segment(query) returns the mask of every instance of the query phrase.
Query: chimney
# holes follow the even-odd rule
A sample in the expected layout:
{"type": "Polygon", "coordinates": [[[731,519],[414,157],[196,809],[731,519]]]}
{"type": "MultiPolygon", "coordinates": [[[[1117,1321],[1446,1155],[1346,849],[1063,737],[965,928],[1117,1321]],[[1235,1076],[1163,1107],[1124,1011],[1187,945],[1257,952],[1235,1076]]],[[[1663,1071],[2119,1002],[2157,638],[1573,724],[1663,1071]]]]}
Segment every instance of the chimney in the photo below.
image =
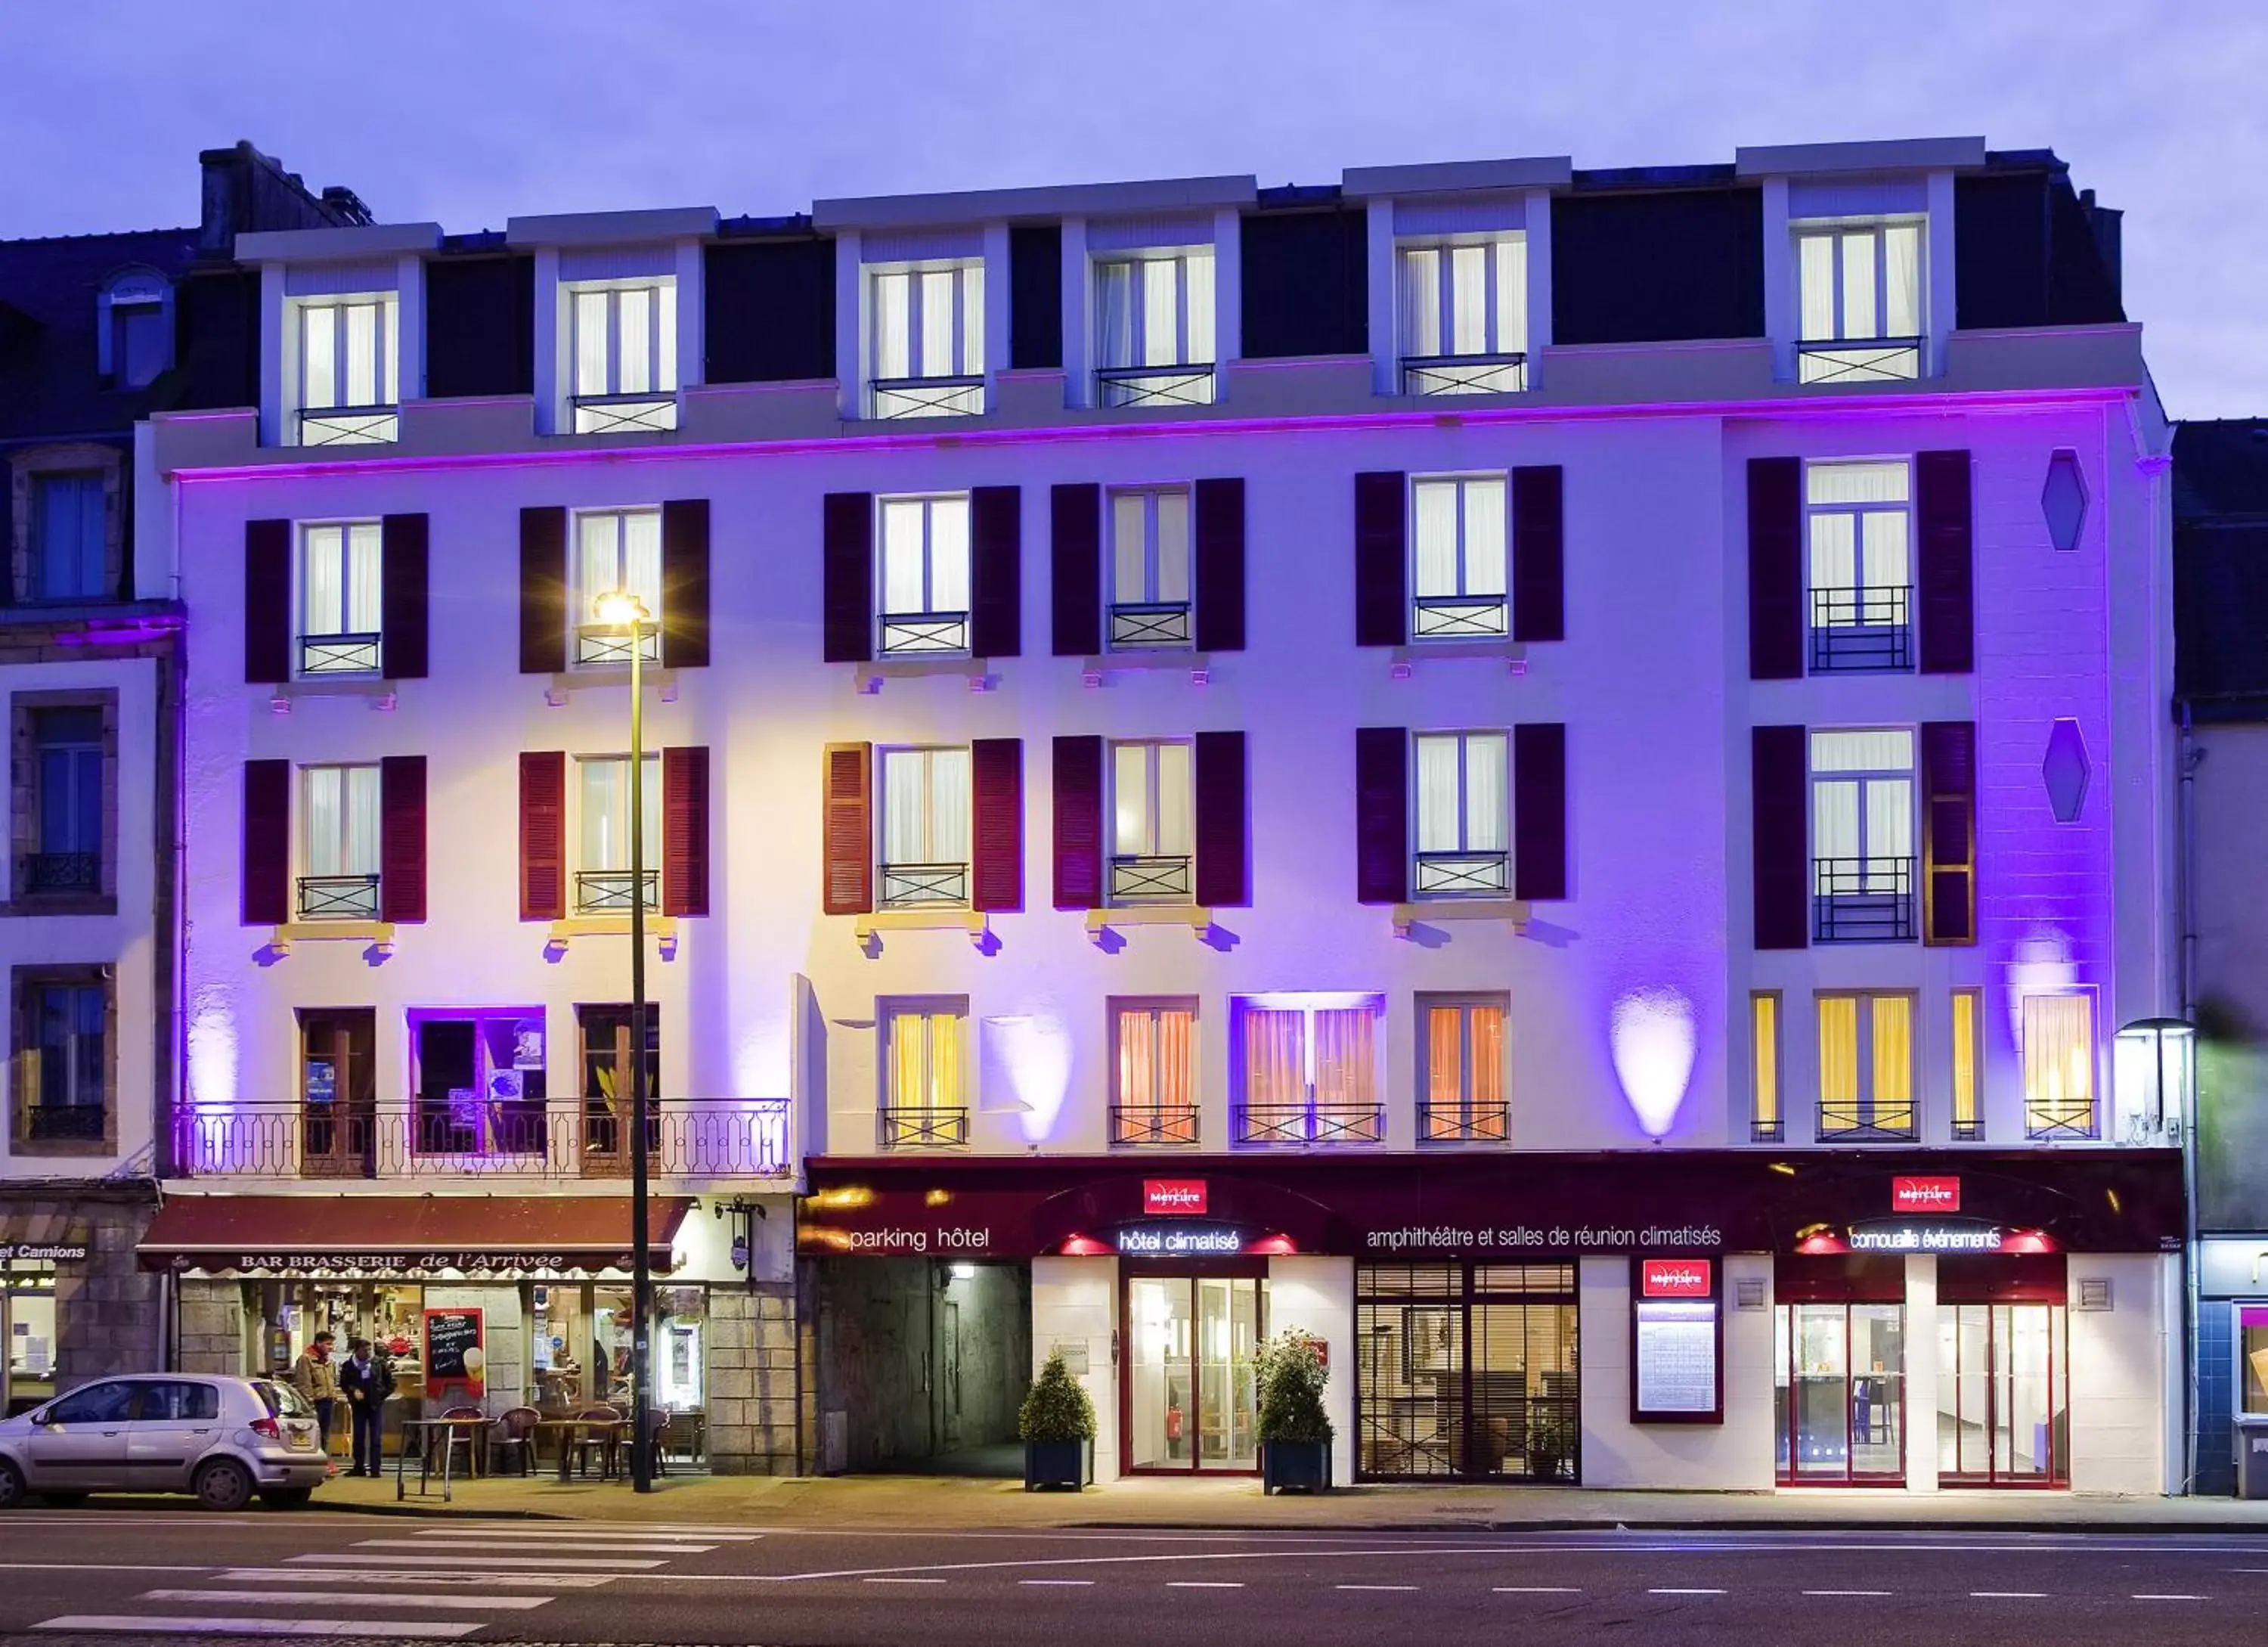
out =
{"type": "Polygon", "coordinates": [[[238,233],[369,224],[374,218],[352,190],[333,185],[317,196],[300,179],[247,141],[240,140],[231,148],[207,150],[199,154],[203,181],[199,255],[225,258],[231,255],[238,233]]]}
{"type": "Polygon", "coordinates": [[[2123,306],[2122,261],[2123,210],[2097,206],[2095,191],[2091,188],[2080,192],[2080,201],[2114,299],[2123,306]]]}

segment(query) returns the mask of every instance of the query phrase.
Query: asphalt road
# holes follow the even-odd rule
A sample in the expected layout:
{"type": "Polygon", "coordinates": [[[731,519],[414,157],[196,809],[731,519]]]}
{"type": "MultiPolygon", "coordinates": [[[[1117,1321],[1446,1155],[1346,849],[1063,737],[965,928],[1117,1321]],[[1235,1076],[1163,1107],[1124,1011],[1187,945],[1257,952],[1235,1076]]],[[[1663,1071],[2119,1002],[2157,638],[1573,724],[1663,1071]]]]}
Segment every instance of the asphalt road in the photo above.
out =
{"type": "Polygon", "coordinates": [[[1793,1533],[1510,1535],[839,1532],[556,1522],[464,1523],[328,1513],[212,1518],[191,1510],[24,1510],[0,1519],[0,1640],[64,1647],[73,1642],[278,1640],[733,1643],[749,1647],[1345,1647],[1374,1643],[1738,1643],[1742,1647],[1953,1643],[1965,1647],[2257,1643],[2268,1639],[2268,1538],[2249,1536],[1793,1533]]]}

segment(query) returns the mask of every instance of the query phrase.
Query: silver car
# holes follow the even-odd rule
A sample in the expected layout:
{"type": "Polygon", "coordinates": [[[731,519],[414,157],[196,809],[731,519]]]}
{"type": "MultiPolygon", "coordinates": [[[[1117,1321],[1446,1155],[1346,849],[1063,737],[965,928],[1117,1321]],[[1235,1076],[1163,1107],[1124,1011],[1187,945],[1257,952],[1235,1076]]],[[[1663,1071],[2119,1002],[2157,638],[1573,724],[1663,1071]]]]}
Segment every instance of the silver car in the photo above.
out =
{"type": "Polygon", "coordinates": [[[0,1510],[19,1506],[31,1492],[67,1503],[97,1492],[190,1492],[209,1510],[239,1510],[255,1496],[272,1507],[304,1506],[328,1469],[311,1408],[291,1385],[262,1378],[166,1374],[114,1377],[85,1385],[18,1416],[0,1421],[0,1510]]]}

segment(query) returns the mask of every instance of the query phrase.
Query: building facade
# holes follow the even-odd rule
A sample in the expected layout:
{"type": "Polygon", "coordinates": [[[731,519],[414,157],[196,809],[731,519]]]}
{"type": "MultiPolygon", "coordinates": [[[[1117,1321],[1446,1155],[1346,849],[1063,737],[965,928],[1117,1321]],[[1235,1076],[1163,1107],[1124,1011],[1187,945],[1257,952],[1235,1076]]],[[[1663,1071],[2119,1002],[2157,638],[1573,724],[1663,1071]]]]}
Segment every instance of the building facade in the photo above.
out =
{"type": "Polygon", "coordinates": [[[2117,292],[2117,227],[2047,155],[1935,141],[1742,151],[1732,165],[1602,174],[1550,159],[1354,171],[1329,187],[1265,191],[1238,177],[821,203],[790,219],[676,210],[513,220],[500,235],[388,225],[244,238],[248,400],[154,418],[146,475],[167,489],[195,646],[186,689],[185,1047],[164,1215],[143,1245],[179,1296],[186,1356],[280,1357],[317,1319],[383,1318],[414,1353],[424,1315],[482,1311],[491,1399],[589,1400],[619,1380],[628,908],[652,908],[653,1147],[668,1215],[656,1399],[726,1468],[909,1468],[1005,1444],[1035,1363],[1059,1346],[1097,1400],[1101,1473],[1253,1469],[1252,1352],[1265,1335],[1305,1331],[1329,1360],[1341,1478],[1521,1479],[1640,1486],[1962,1482],[2164,1491],[2180,1449],[2180,1158],[2112,1052],[2117,1027],[2170,1009],[2169,638],[2141,593],[2166,585],[2164,430],[2117,292]],[[629,655],[646,647],[644,859],[630,859],[629,655]],[[595,597],[629,591],[655,618],[651,635],[600,624],[595,597]]]}

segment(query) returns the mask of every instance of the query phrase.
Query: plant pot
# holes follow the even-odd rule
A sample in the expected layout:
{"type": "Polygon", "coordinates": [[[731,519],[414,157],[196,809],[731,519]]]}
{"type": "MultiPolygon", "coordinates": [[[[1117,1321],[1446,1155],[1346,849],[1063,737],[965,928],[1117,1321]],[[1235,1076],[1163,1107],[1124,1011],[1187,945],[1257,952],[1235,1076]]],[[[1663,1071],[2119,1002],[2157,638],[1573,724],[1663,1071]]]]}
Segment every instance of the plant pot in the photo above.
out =
{"type": "Polygon", "coordinates": [[[1063,1488],[1078,1492],[1092,1480],[1091,1459],[1092,1443],[1083,1438],[1062,1441],[1026,1441],[1025,1445],[1025,1490],[1031,1491],[1044,1488],[1063,1488]]]}
{"type": "Polygon", "coordinates": [[[1310,1442],[1265,1442],[1261,1445],[1261,1462],[1264,1495],[1288,1489],[1318,1493],[1327,1491],[1330,1484],[1331,1449],[1329,1441],[1310,1442]]]}

